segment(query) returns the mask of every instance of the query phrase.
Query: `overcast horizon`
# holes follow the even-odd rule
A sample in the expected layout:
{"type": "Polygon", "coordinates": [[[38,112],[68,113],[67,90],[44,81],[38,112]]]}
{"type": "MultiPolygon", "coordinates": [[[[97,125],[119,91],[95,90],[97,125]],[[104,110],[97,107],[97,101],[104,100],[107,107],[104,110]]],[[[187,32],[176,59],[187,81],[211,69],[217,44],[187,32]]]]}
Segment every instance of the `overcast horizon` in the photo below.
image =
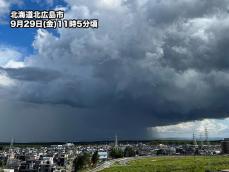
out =
{"type": "Polygon", "coordinates": [[[229,137],[229,48],[229,0],[218,1],[214,0],[60,0],[32,0],[28,1],[18,0],[0,0],[0,142],[8,141],[12,138],[21,142],[71,141],[112,139],[116,133],[122,139],[182,138],[191,138],[193,133],[196,133],[196,137],[204,136],[204,129],[208,128],[210,138],[217,137],[229,137]],[[99,29],[70,29],[66,28],[52,29],[16,29],[10,28],[10,10],[57,10],[65,10],[65,19],[99,19],[99,29]]]}

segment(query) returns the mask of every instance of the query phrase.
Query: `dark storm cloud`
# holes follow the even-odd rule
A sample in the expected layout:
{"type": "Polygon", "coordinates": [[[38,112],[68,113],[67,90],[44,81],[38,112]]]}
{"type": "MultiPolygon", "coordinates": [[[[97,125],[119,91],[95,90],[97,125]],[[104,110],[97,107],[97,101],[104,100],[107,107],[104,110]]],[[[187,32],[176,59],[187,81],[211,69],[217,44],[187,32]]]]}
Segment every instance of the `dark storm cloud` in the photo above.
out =
{"type": "MultiPolygon", "coordinates": [[[[96,131],[98,137],[102,138],[117,132],[126,137],[141,136],[146,127],[165,125],[206,118],[219,118],[228,117],[229,73],[228,49],[229,41],[227,32],[229,28],[228,1],[202,0],[164,0],[142,1],[138,0],[130,1],[119,0],[95,1],[83,0],[75,1],[67,0],[69,8],[65,15],[68,18],[98,18],[100,22],[100,28],[95,30],[85,30],[59,29],[59,38],[44,30],[39,30],[33,44],[38,53],[30,62],[30,68],[18,69],[5,69],[9,76],[20,81],[16,87],[18,99],[29,102],[35,102],[39,104],[48,104],[52,106],[63,104],[67,114],[66,106],[71,106],[74,120],[65,119],[72,129],[76,128],[84,131],[85,137],[92,138],[92,131],[96,131]],[[23,82],[29,80],[35,82],[23,82]],[[42,81],[50,81],[45,83],[42,81]]],[[[66,115],[63,111],[63,119],[66,115]]]]}
{"type": "Polygon", "coordinates": [[[182,18],[186,20],[188,20],[194,18],[204,17],[207,15],[213,15],[220,11],[221,12],[227,12],[227,7],[228,3],[227,0],[223,0],[219,3],[218,1],[212,0],[203,0],[199,1],[195,0],[192,1],[188,0],[179,0],[171,1],[163,0],[159,0],[153,2],[147,1],[147,15],[146,15],[148,19],[153,21],[153,23],[157,25],[160,24],[164,24],[166,25],[171,24],[177,21],[177,19],[182,18]]]}
{"type": "Polygon", "coordinates": [[[229,21],[224,19],[229,15],[224,15],[220,17],[224,21],[220,21],[220,18],[213,21],[208,20],[210,19],[195,21],[203,25],[209,22],[210,25],[213,25],[205,30],[201,31],[202,27],[201,29],[196,31],[195,32],[191,31],[193,24],[188,25],[191,28],[183,27],[179,24],[175,33],[173,32],[167,34],[166,42],[163,46],[164,54],[164,59],[162,59],[164,65],[168,65],[178,70],[183,70],[192,69],[204,71],[208,72],[214,70],[228,70],[229,62],[227,56],[228,52],[228,48],[227,48],[229,40],[228,33],[227,35],[228,27],[227,22],[229,21]],[[190,35],[186,35],[187,29],[188,29],[190,34],[196,34],[197,37],[198,32],[204,32],[199,34],[204,34],[201,39],[201,35],[199,39],[195,39],[195,37],[190,37],[190,35]],[[219,24],[221,27],[219,28],[219,24]]]}

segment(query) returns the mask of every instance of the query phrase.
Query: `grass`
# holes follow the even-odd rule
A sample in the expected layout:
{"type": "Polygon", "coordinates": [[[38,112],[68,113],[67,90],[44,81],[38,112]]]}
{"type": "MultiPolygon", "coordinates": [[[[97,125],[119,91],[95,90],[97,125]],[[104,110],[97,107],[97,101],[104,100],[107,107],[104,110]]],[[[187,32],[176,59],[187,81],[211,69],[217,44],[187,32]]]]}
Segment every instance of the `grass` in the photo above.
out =
{"type": "Polygon", "coordinates": [[[229,156],[198,156],[194,157],[192,156],[189,156],[185,157],[162,157],[148,158],[135,160],[130,162],[126,165],[120,166],[122,165],[115,165],[110,168],[104,170],[101,172],[214,172],[219,171],[225,169],[229,169],[229,156]]]}

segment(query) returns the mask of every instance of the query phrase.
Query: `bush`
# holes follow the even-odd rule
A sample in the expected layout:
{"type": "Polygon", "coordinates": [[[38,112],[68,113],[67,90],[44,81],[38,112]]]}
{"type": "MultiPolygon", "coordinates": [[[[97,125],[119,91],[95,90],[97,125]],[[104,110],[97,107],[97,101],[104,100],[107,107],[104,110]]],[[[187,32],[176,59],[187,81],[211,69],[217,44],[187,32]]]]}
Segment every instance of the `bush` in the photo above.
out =
{"type": "Polygon", "coordinates": [[[94,152],[94,154],[92,156],[91,161],[93,166],[96,166],[98,161],[99,161],[99,158],[98,151],[94,152]]]}
{"type": "Polygon", "coordinates": [[[125,148],[124,152],[124,156],[127,157],[134,157],[136,154],[135,150],[131,147],[130,148],[129,146],[125,148]]]}
{"type": "Polygon", "coordinates": [[[110,152],[110,157],[113,158],[120,158],[124,157],[124,153],[122,149],[118,148],[112,148],[112,150],[110,152]]]}
{"type": "Polygon", "coordinates": [[[84,154],[78,156],[74,161],[74,166],[75,172],[76,172],[83,169],[87,168],[90,164],[90,154],[86,153],[82,153],[84,154]]]}

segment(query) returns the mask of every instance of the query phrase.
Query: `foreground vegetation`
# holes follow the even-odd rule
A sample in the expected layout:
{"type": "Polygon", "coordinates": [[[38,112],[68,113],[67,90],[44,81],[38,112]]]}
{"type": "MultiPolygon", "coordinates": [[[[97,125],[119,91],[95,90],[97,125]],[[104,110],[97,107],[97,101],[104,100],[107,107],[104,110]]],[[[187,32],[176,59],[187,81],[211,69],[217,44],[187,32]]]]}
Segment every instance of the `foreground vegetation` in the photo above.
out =
{"type": "Polygon", "coordinates": [[[140,159],[132,161],[125,165],[121,165],[117,164],[112,167],[108,169],[103,170],[102,172],[214,172],[219,171],[225,169],[229,169],[229,156],[200,156],[196,157],[192,156],[187,156],[189,157],[160,157],[150,158],[140,159]]]}

